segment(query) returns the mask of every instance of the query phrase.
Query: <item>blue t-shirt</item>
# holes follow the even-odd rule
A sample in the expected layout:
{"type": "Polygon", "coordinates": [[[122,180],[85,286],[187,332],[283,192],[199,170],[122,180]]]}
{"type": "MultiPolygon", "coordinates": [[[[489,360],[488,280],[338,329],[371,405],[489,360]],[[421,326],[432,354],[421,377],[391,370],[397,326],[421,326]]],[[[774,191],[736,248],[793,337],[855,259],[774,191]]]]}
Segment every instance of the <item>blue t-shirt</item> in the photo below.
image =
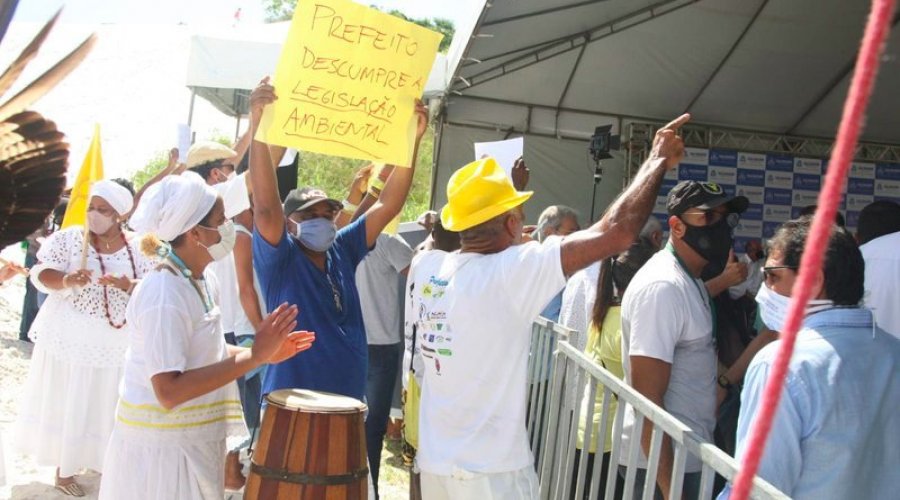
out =
{"type": "Polygon", "coordinates": [[[356,268],[369,251],[367,246],[365,217],[361,217],[338,232],[334,243],[326,253],[327,259],[326,269],[340,296],[341,308],[340,313],[335,302],[335,295],[326,273],[317,268],[291,236],[285,232],[280,242],[273,247],[255,230],[253,240],[253,262],[268,310],[273,311],[280,303],[296,304],[299,309],[297,330],[315,331],[316,339],[311,348],[282,363],[268,367],[263,386],[264,394],[280,389],[301,388],[335,393],[363,400],[366,386],[367,358],[367,342],[355,277],[356,268]]]}

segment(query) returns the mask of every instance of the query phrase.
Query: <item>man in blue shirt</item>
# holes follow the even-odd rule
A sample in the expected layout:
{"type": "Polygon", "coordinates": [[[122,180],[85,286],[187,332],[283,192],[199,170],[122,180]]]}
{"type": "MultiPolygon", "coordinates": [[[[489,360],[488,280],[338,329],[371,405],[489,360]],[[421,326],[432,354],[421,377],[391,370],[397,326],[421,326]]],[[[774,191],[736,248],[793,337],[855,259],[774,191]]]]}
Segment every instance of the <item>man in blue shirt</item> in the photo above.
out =
{"type": "MultiPolygon", "coordinates": [[[[263,387],[263,393],[285,388],[301,388],[336,393],[363,400],[366,387],[367,343],[355,278],[356,267],[374,246],[378,236],[389,222],[400,213],[410,188],[420,140],[427,127],[427,115],[423,104],[416,103],[417,130],[411,168],[395,168],[375,203],[354,222],[337,231],[334,222],[343,205],[317,189],[308,187],[292,191],[282,205],[279,199],[277,181],[267,144],[253,140],[250,151],[250,182],[253,187],[254,217],[253,261],[269,310],[285,302],[299,306],[297,329],[316,332],[316,347],[287,362],[269,367],[263,387]]],[[[263,109],[277,98],[266,77],[250,96],[251,134],[255,138],[263,109]]]]}
{"type": "MultiPolygon", "coordinates": [[[[784,390],[758,471],[758,475],[794,499],[896,498],[900,487],[900,441],[897,437],[900,422],[900,342],[874,324],[871,310],[859,307],[864,291],[864,260],[851,235],[843,228],[835,226],[826,251],[824,267],[815,280],[813,298],[806,307],[806,314],[789,366],[784,390]]],[[[782,329],[805,242],[810,228],[810,218],[802,218],[784,224],[772,239],[764,272],[765,282],[757,296],[763,321],[772,331],[782,329]]],[[[776,341],[762,349],[752,361],[746,375],[737,434],[737,454],[739,458],[745,453],[752,423],[760,408],[763,391],[781,343],[776,341]]],[[[729,488],[719,498],[730,497],[729,488]]]]}

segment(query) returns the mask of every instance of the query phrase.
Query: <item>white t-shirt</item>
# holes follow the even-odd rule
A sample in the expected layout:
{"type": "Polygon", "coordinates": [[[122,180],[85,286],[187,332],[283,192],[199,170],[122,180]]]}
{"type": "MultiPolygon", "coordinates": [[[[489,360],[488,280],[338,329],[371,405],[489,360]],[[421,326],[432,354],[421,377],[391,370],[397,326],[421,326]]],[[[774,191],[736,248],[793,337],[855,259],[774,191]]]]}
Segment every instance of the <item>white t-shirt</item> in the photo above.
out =
{"type": "Polygon", "coordinates": [[[184,443],[217,440],[246,433],[236,384],[231,382],[220,388],[182,404],[168,412],[162,408],[153,389],[151,378],[156,374],[168,372],[181,372],[206,366],[227,358],[227,350],[221,326],[219,308],[215,306],[216,284],[207,272],[206,284],[200,286],[212,306],[208,312],[200,295],[189,280],[164,268],[150,272],[137,287],[127,309],[126,316],[132,326],[126,358],[117,417],[119,425],[154,434],[153,439],[174,439],[184,443]]]}
{"type": "Polygon", "coordinates": [[[413,251],[401,237],[382,234],[377,239],[376,246],[357,267],[356,279],[368,344],[377,345],[397,344],[403,341],[401,315],[402,299],[400,272],[410,266],[413,251]]]}
{"type": "Polygon", "coordinates": [[[417,456],[420,469],[431,474],[448,475],[459,469],[480,474],[514,471],[534,464],[526,433],[526,372],[532,322],[547,303],[565,284],[560,257],[560,242],[541,243],[533,242],[511,247],[497,254],[429,252],[416,257],[410,279],[412,290],[407,310],[413,312],[425,372],[420,405],[420,446],[417,456]]]}
{"type": "Polygon", "coordinates": [[[895,337],[900,338],[900,232],[895,232],[870,241],[860,247],[865,263],[865,306],[873,311],[877,325],[895,337]]]}
{"type": "MultiPolygon", "coordinates": [[[[716,397],[716,355],[712,333],[713,325],[708,295],[703,282],[690,276],[683,268],[669,249],[664,249],[653,256],[638,272],[629,285],[622,302],[622,358],[627,384],[632,385],[632,374],[629,356],[643,356],[661,360],[672,365],[670,379],[664,398],[664,408],[704,439],[711,441],[715,423],[716,397]]],[[[629,405],[625,413],[622,448],[619,463],[624,465],[628,463],[631,433],[635,420],[633,408],[629,405]]],[[[700,460],[688,453],[685,472],[700,471],[700,460]]],[[[637,466],[646,468],[646,459],[642,452],[637,466]]]]}

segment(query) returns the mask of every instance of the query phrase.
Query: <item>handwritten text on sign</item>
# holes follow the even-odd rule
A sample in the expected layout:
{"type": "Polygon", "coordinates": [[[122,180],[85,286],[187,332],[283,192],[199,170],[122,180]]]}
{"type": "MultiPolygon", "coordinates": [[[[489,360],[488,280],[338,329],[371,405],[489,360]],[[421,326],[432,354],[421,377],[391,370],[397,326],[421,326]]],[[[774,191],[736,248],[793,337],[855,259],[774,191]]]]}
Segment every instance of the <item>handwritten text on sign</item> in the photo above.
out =
{"type": "Polygon", "coordinates": [[[299,0],[273,82],[279,99],[264,112],[257,138],[267,143],[338,156],[379,161],[402,166],[410,166],[415,126],[414,99],[422,96],[442,35],[348,0],[299,0]]]}

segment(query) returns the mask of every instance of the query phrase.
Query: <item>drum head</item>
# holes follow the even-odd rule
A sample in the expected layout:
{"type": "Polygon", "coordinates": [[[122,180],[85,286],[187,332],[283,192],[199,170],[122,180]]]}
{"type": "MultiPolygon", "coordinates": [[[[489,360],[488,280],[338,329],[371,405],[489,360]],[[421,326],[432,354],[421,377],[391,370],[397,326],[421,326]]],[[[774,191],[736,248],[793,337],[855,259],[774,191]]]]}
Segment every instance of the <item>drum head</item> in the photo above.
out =
{"type": "Polygon", "coordinates": [[[289,409],[294,410],[315,413],[354,413],[366,411],[366,405],[359,400],[349,397],[331,393],[300,389],[282,389],[270,393],[266,396],[269,403],[289,409]]]}

